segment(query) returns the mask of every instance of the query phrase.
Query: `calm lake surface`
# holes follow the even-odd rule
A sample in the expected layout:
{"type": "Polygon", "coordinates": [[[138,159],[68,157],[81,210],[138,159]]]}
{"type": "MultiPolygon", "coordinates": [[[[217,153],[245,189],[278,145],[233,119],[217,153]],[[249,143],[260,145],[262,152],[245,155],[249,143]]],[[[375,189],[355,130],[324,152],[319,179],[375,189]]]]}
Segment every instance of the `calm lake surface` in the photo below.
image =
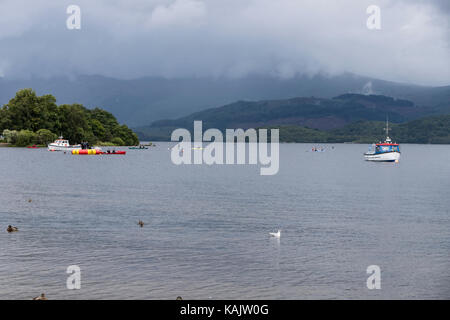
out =
{"type": "Polygon", "coordinates": [[[51,299],[174,299],[179,295],[186,299],[407,299],[450,298],[450,145],[403,145],[400,163],[370,163],[362,160],[366,145],[326,144],[326,152],[310,152],[312,144],[280,144],[280,172],[274,176],[260,176],[258,165],[173,165],[167,143],[157,143],[157,147],[146,150],[127,150],[126,156],[76,156],[40,149],[0,148],[0,299],[29,299],[43,292],[51,299]],[[81,269],[81,290],[68,290],[66,286],[68,265],[79,265],[81,269]],[[370,264],[381,267],[381,290],[368,290],[366,269],[370,264]],[[5,228],[10,224],[19,227],[20,232],[8,234],[5,228]],[[282,235],[279,241],[267,234],[281,228],[282,235]],[[142,229],[136,224],[140,218],[146,223],[142,229]]]}

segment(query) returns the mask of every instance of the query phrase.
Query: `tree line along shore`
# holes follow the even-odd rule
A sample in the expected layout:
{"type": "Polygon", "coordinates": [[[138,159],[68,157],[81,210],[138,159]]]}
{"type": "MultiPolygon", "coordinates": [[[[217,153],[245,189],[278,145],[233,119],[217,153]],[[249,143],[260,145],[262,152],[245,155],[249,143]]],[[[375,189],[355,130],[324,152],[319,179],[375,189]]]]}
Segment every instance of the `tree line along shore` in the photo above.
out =
{"type": "Polygon", "coordinates": [[[69,104],[57,105],[55,97],[50,94],[39,96],[31,89],[22,89],[6,104],[0,108],[0,143],[21,147],[32,145],[46,145],[55,140],[58,136],[62,136],[73,144],[86,141],[90,144],[110,146],[139,145],[139,140],[136,134],[125,125],[121,125],[112,114],[99,108],[89,109],[80,104],[69,104]]]}

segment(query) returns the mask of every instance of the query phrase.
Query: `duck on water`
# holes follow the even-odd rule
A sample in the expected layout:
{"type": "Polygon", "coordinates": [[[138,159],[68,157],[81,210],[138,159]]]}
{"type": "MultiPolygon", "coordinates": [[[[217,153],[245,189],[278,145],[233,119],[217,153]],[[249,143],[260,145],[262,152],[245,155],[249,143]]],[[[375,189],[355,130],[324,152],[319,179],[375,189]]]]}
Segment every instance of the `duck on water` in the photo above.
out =
{"type": "Polygon", "coordinates": [[[14,227],[10,225],[8,225],[7,230],[8,233],[15,232],[19,231],[17,227],[14,227]]]}
{"type": "Polygon", "coordinates": [[[41,295],[33,298],[33,300],[48,300],[43,292],[41,295]]]}

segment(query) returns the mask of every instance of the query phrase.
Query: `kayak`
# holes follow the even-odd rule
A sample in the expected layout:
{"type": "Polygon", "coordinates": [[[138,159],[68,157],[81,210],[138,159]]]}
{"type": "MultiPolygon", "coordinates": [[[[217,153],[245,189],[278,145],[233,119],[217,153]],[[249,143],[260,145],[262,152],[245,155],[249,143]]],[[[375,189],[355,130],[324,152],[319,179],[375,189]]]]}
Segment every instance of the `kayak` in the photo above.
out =
{"type": "Polygon", "coordinates": [[[74,149],[76,150],[72,150],[72,154],[75,155],[125,155],[126,153],[126,151],[121,151],[109,152],[105,152],[98,149],[74,149]]]}
{"type": "Polygon", "coordinates": [[[109,152],[111,153],[106,152],[102,152],[99,154],[106,155],[125,155],[126,153],[126,151],[117,151],[113,152],[109,152]]]}
{"type": "Polygon", "coordinates": [[[130,147],[127,149],[137,150],[141,150],[148,149],[148,147],[140,147],[142,148],[138,147],[130,147]]]}
{"type": "Polygon", "coordinates": [[[37,149],[39,148],[35,145],[31,146],[27,146],[27,148],[33,149],[37,149]]]}

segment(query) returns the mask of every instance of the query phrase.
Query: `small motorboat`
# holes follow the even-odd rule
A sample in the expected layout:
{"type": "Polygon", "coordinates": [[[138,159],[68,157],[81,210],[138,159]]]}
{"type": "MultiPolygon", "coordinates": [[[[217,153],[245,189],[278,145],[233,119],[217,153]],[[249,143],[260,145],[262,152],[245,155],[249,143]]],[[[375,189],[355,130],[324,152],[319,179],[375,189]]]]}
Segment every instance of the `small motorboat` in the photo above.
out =
{"type": "Polygon", "coordinates": [[[70,145],[68,140],[62,138],[64,137],[60,136],[58,139],[48,145],[48,150],[51,151],[71,151],[75,149],[80,149],[81,147],[81,145],[80,144],[76,145],[70,145]]]}

